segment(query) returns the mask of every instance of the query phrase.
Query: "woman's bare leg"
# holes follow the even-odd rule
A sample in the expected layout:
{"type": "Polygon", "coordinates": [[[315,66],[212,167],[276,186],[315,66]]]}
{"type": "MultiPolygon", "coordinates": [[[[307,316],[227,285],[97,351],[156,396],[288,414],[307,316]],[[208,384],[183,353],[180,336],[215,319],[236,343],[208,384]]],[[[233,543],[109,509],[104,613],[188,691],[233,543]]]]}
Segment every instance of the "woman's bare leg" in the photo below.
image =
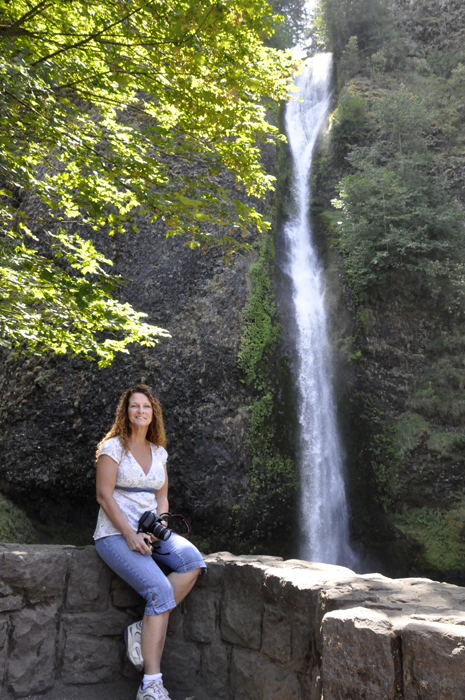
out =
{"type": "Polygon", "coordinates": [[[166,611],[158,615],[144,615],[142,627],[141,642],[141,649],[144,662],[144,673],[151,675],[160,673],[160,663],[164,647],[170,611],[166,611]]]}
{"type": "MultiPolygon", "coordinates": [[[[160,664],[165,642],[169,618],[169,610],[158,615],[144,615],[142,627],[141,642],[141,650],[144,661],[144,672],[149,675],[160,673],[160,664]]],[[[178,605],[190,591],[195,583],[200,572],[200,568],[181,574],[173,572],[168,576],[168,578],[173,587],[176,605],[178,605]]]]}
{"type": "Polygon", "coordinates": [[[173,572],[168,575],[168,579],[173,586],[176,605],[178,605],[185,597],[193,587],[197,579],[201,569],[200,568],[184,573],[180,574],[173,572]]]}

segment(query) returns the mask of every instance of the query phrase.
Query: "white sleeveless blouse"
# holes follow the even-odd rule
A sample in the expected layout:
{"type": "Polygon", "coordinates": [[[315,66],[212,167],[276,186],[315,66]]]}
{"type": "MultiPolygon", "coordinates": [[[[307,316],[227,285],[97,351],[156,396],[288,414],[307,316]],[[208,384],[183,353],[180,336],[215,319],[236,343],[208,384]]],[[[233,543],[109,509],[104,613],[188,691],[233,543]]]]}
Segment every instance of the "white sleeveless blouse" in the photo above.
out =
{"type": "MultiPolygon", "coordinates": [[[[157,503],[155,493],[138,489],[150,489],[157,491],[162,487],[165,481],[165,472],[164,468],[167,458],[167,453],[164,448],[150,443],[152,456],[152,463],[147,476],[129,450],[124,450],[118,437],[107,439],[100,447],[99,455],[109,455],[118,465],[116,484],[113,495],[128,523],[137,532],[139,518],[146,510],[157,512],[157,503]],[[130,490],[118,490],[118,487],[123,487],[130,490]]],[[[95,540],[108,536],[121,534],[119,530],[115,527],[102,508],[100,508],[95,532],[93,536],[95,540]]]]}

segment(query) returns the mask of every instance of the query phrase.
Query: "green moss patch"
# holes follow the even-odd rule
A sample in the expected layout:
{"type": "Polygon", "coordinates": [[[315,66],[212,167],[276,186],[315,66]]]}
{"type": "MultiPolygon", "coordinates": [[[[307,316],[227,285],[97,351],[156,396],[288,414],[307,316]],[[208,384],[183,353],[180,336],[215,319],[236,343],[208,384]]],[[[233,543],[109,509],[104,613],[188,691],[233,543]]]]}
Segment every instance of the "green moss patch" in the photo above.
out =
{"type": "Polygon", "coordinates": [[[419,414],[411,413],[406,413],[399,418],[396,427],[396,439],[399,450],[402,457],[419,446],[422,440],[429,435],[430,430],[428,422],[419,414]]]}
{"type": "Polygon", "coordinates": [[[465,417],[465,372],[462,357],[458,355],[454,356],[447,354],[431,364],[419,379],[417,391],[410,397],[407,403],[410,408],[429,419],[447,420],[452,424],[461,423],[465,417]]]}
{"type": "Polygon", "coordinates": [[[394,525],[402,532],[420,543],[423,551],[420,561],[416,562],[416,567],[424,570],[447,571],[463,571],[465,567],[465,500],[456,508],[449,511],[444,511],[437,509],[404,507],[403,511],[393,516],[394,525]]]}
{"type": "Polygon", "coordinates": [[[247,495],[242,505],[236,507],[232,512],[231,521],[237,551],[253,552],[266,545],[278,554],[279,546],[286,548],[282,534],[290,528],[290,512],[297,484],[296,468],[286,438],[283,439],[283,388],[285,368],[277,359],[281,337],[281,330],[271,278],[274,260],[274,246],[270,235],[263,239],[259,259],[250,269],[251,293],[243,318],[243,332],[238,362],[246,384],[250,386],[253,399],[249,409],[248,442],[251,458],[247,495]],[[280,545],[276,537],[277,530],[281,534],[280,545]]]}
{"type": "Polygon", "coordinates": [[[448,432],[436,430],[431,435],[427,443],[428,449],[444,458],[448,458],[463,459],[465,448],[465,433],[461,432],[448,432]]]}
{"type": "MultiPolygon", "coordinates": [[[[247,305],[243,314],[243,328],[238,363],[250,392],[251,402],[248,411],[248,445],[251,458],[247,490],[244,500],[233,509],[231,516],[231,527],[236,551],[254,552],[267,547],[267,551],[282,555],[286,549],[286,533],[290,533],[292,526],[292,512],[297,484],[297,479],[292,431],[294,411],[290,394],[290,369],[286,358],[280,357],[281,327],[273,286],[275,260],[274,233],[265,233],[262,239],[258,259],[249,270],[251,289],[247,305]]],[[[282,200],[279,205],[275,202],[274,222],[275,226],[285,204],[282,200]]]]}
{"type": "Polygon", "coordinates": [[[276,350],[280,339],[281,331],[280,325],[277,319],[274,297],[267,267],[267,253],[263,249],[259,262],[252,265],[249,272],[252,286],[252,292],[243,315],[243,332],[238,360],[239,366],[245,375],[247,383],[255,386],[262,385],[263,364],[276,350]]]}
{"type": "Polygon", "coordinates": [[[0,542],[4,542],[24,544],[35,544],[38,540],[38,535],[31,522],[24,512],[8,500],[7,498],[0,494],[0,542]]]}

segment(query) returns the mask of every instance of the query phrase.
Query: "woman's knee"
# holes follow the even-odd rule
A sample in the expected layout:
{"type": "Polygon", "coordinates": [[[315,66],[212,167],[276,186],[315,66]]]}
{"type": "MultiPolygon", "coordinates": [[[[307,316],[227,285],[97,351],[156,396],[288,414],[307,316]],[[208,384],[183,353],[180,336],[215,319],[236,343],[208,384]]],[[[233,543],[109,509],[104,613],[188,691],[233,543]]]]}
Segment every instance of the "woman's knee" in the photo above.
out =
{"type": "MultiPolygon", "coordinates": [[[[173,534],[172,537],[161,545],[161,554],[169,552],[170,556],[167,556],[165,561],[171,568],[171,569],[179,574],[182,574],[201,569],[206,568],[200,553],[194,545],[179,535],[173,534]]],[[[155,556],[155,561],[159,561],[155,556]]]]}
{"type": "Polygon", "coordinates": [[[197,568],[187,572],[186,571],[186,575],[189,575],[190,573],[190,577],[194,584],[196,582],[199,576],[202,569],[201,568],[197,568]]]}

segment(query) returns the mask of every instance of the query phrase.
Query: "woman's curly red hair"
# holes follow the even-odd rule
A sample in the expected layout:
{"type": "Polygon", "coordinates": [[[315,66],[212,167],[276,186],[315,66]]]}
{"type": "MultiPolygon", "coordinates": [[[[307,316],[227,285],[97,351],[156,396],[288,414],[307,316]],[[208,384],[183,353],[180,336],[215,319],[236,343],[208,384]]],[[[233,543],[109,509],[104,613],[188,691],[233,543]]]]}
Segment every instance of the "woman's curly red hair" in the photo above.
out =
{"type": "Polygon", "coordinates": [[[117,407],[114,424],[97,447],[97,451],[96,455],[98,459],[100,446],[107,440],[114,437],[119,437],[124,449],[128,449],[129,444],[129,440],[132,430],[128,415],[128,409],[131,396],[135,393],[143,393],[149,400],[152,407],[152,420],[148,428],[146,437],[152,443],[158,446],[166,447],[166,439],[163,421],[161,405],[149,387],[144,384],[136,384],[125,391],[122,396],[117,407]]]}

